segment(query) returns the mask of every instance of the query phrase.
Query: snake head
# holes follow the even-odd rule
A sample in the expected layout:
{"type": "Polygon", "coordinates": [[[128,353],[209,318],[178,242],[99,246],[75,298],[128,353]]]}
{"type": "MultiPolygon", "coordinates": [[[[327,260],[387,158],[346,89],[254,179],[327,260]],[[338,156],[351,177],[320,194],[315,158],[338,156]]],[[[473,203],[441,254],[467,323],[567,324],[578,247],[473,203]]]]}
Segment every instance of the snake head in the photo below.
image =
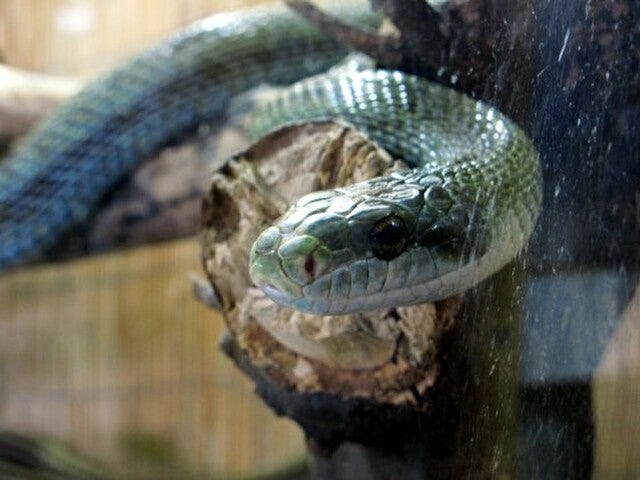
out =
{"type": "Polygon", "coordinates": [[[254,283],[279,304],[314,314],[343,314],[435,300],[453,294],[449,273],[459,270],[471,261],[468,248],[469,220],[462,206],[455,202],[442,187],[410,181],[410,174],[379,178],[335,190],[312,193],[299,200],[271,227],[262,232],[252,247],[250,258],[250,274],[254,283]]]}

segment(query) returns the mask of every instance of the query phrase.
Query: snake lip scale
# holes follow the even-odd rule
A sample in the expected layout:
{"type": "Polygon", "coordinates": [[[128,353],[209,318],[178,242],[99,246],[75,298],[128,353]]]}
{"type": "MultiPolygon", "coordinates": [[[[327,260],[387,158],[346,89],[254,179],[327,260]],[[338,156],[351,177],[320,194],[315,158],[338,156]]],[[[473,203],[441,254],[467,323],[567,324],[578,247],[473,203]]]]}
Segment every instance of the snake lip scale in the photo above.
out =
{"type": "MultiPolygon", "coordinates": [[[[315,314],[342,314],[438,300],[462,292],[490,275],[512,260],[527,242],[540,212],[541,178],[538,155],[532,143],[516,124],[492,107],[453,90],[404,73],[371,69],[358,72],[335,69],[319,75],[343,56],[344,51],[283,8],[270,8],[214,16],[198,23],[91,83],[30,135],[12,156],[0,163],[0,269],[24,263],[50,248],[63,234],[87,219],[100,197],[141,160],[198,125],[221,116],[230,97],[264,82],[288,83],[313,75],[283,90],[277,99],[253,113],[253,133],[259,135],[291,122],[335,118],[351,123],[410,167],[405,170],[330,191],[315,192],[300,199],[285,215],[258,237],[251,250],[250,276],[277,303],[315,314]]],[[[364,8],[348,4],[340,15],[353,21],[376,23],[376,19],[364,8]]]]}

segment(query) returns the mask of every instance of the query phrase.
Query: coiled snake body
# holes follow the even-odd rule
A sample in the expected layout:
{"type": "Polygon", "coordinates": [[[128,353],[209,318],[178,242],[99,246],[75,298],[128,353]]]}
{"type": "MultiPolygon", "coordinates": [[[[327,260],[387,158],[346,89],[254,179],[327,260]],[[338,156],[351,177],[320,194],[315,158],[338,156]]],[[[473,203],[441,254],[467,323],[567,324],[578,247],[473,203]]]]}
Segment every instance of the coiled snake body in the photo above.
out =
{"type": "MultiPolygon", "coordinates": [[[[278,223],[260,235],[252,250],[250,271],[254,282],[279,303],[315,313],[334,314],[434,300],[460,292],[496,271],[516,254],[530,236],[540,208],[540,175],[537,155],[530,141],[515,124],[491,107],[448,89],[404,73],[375,70],[362,72],[332,73],[310,78],[285,90],[278,100],[256,115],[256,132],[261,133],[288,122],[335,116],[352,123],[413,168],[336,191],[315,193],[303,198],[278,223]]],[[[0,268],[20,264],[53,245],[66,231],[85,220],[100,197],[140,160],[190,129],[220,115],[231,96],[263,82],[285,83],[326,70],[344,54],[335,43],[314,32],[305,22],[283,9],[250,10],[240,15],[216,15],[193,26],[89,85],[42,125],[9,158],[0,163],[0,268]]],[[[373,21],[365,10],[349,5],[342,16],[357,21],[373,21]]]]}

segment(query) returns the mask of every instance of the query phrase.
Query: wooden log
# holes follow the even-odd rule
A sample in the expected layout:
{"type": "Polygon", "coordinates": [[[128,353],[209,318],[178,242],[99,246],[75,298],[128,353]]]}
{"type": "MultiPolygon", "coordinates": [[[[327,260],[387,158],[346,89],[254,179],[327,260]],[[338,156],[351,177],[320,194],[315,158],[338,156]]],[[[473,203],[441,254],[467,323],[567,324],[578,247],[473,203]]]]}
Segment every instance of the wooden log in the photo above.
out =
{"type": "MultiPolygon", "coordinates": [[[[288,356],[274,356],[266,370],[252,355],[270,344],[266,337],[257,335],[242,339],[235,328],[222,347],[256,383],[259,393],[275,410],[296,420],[307,433],[319,478],[389,478],[399,471],[404,478],[422,478],[429,475],[442,478],[514,476],[548,472],[554,478],[588,475],[591,470],[593,429],[588,384],[585,380],[547,388],[523,386],[518,362],[523,346],[520,335],[526,299],[522,285],[536,280],[529,275],[557,268],[576,269],[580,255],[586,253],[591,262],[611,267],[623,256],[626,265],[638,270],[637,254],[620,248],[604,259],[582,245],[569,242],[570,250],[561,250],[573,261],[564,263],[546,241],[554,236],[537,236],[532,249],[536,257],[520,258],[528,265],[514,264],[467,296],[455,315],[456,326],[436,344],[438,373],[431,387],[419,394],[420,404],[404,410],[404,405],[382,406],[376,399],[379,392],[369,391],[353,400],[354,391],[332,391],[333,383],[323,384],[319,392],[300,391],[297,383],[273,374],[273,364],[288,356]],[[534,444],[520,444],[520,429],[534,426],[536,418],[550,421],[575,406],[556,432],[575,431],[566,455],[557,459],[541,458],[536,442],[551,440],[526,430],[525,438],[534,444]]],[[[392,2],[374,2],[394,18],[400,30],[400,51],[410,59],[402,67],[496,105],[534,135],[546,126],[537,115],[562,117],[563,111],[543,111],[545,98],[563,103],[586,91],[604,104],[606,113],[621,121],[610,133],[619,145],[638,144],[624,120],[630,112],[616,110],[619,103],[608,101],[605,69],[581,73],[587,61],[579,46],[600,41],[602,47],[587,49],[602,66],[611,63],[611,44],[625,51],[627,66],[635,61],[621,43],[634,29],[631,23],[620,23],[621,15],[631,10],[621,5],[611,13],[599,2],[592,4],[584,16],[571,16],[563,39],[557,46],[553,62],[567,62],[561,76],[564,88],[540,91],[537,81],[550,67],[537,49],[540,38],[545,38],[547,25],[539,24],[528,3],[496,0],[452,2],[437,12],[420,2],[404,2],[401,10],[392,2]],[[412,23],[411,18],[428,18],[438,34],[424,42],[424,22],[412,23]],[[434,68],[433,58],[441,62],[434,68]]],[[[552,199],[560,184],[573,175],[551,153],[555,143],[542,143],[546,188],[544,225],[567,217],[552,199]]],[[[638,72],[626,68],[619,72],[614,87],[626,98],[633,94],[638,72]]],[[[307,15],[326,31],[350,38],[338,21],[328,21],[309,8],[307,15]]],[[[629,209],[622,216],[619,202],[614,211],[603,208],[629,226],[629,209]]],[[[545,18],[553,8],[541,3],[533,11],[545,18]]],[[[583,239],[584,229],[578,228],[570,232],[574,239],[583,239]]],[[[570,141],[588,141],[587,131],[579,129],[580,136],[570,141]]],[[[331,378],[339,385],[341,377],[334,364],[331,378]]],[[[376,44],[363,49],[370,52],[379,46],[380,38],[370,37],[376,44]]],[[[306,366],[299,371],[315,376],[317,369],[306,366]]],[[[610,200],[603,191],[597,202],[610,200]]],[[[585,224],[595,229],[593,215],[585,224]]],[[[591,179],[598,178],[598,173],[587,169],[591,179]]],[[[569,348],[580,348],[567,338],[569,348]]],[[[607,238],[609,245],[620,244],[607,238]]],[[[628,197],[628,187],[621,194],[628,197]]]]}
{"type": "MultiPolygon", "coordinates": [[[[284,128],[269,135],[225,164],[213,177],[203,205],[203,264],[212,286],[210,305],[215,305],[224,314],[230,333],[223,339],[222,348],[255,383],[259,394],[276,413],[290,417],[303,428],[314,453],[318,456],[318,469],[342,476],[331,457],[347,443],[357,444],[366,450],[385,452],[391,462],[407,463],[404,471],[409,475],[424,471],[426,464],[435,461],[433,452],[450,452],[458,446],[457,430],[449,426],[461,418],[449,408],[457,403],[446,400],[461,394],[464,376],[441,376],[443,348],[448,333],[454,329],[462,303],[458,297],[442,302],[339,317],[325,317],[302,314],[276,305],[251,285],[248,275],[248,252],[257,234],[287,209],[290,202],[307,192],[328,188],[379,175],[400,165],[352,128],[339,123],[322,122],[284,128]]],[[[453,471],[477,470],[479,459],[475,455],[453,471]]],[[[453,468],[448,461],[443,469],[453,468]]]]}

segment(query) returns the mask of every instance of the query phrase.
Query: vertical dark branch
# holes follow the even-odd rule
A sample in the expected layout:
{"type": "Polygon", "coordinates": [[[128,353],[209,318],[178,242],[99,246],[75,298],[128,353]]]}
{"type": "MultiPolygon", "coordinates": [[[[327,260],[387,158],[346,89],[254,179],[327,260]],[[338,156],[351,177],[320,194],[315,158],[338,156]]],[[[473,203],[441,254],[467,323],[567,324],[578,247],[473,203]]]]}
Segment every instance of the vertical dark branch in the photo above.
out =
{"type": "Polygon", "coordinates": [[[389,68],[399,68],[403,62],[402,46],[399,38],[389,35],[382,35],[364,28],[345,24],[339,19],[323,11],[306,0],[287,0],[286,4],[297,13],[311,23],[319,30],[350,49],[361,52],[370,56],[389,68]]]}
{"type": "Polygon", "coordinates": [[[434,73],[441,65],[446,44],[446,38],[442,31],[443,22],[439,13],[422,0],[412,0],[399,3],[389,0],[372,0],[372,6],[386,15],[392,20],[400,32],[400,36],[380,34],[358,27],[349,25],[319,9],[307,0],[286,0],[287,5],[311,23],[318,29],[347,47],[371,56],[381,67],[402,70],[427,76],[434,73]]]}
{"type": "Polygon", "coordinates": [[[390,19],[399,31],[402,39],[404,50],[411,53],[408,57],[409,65],[404,66],[411,71],[424,74],[435,69],[442,61],[442,54],[446,51],[447,38],[442,30],[443,26],[441,15],[430,5],[424,0],[405,0],[401,2],[394,0],[371,0],[372,8],[382,13],[390,19]]]}

